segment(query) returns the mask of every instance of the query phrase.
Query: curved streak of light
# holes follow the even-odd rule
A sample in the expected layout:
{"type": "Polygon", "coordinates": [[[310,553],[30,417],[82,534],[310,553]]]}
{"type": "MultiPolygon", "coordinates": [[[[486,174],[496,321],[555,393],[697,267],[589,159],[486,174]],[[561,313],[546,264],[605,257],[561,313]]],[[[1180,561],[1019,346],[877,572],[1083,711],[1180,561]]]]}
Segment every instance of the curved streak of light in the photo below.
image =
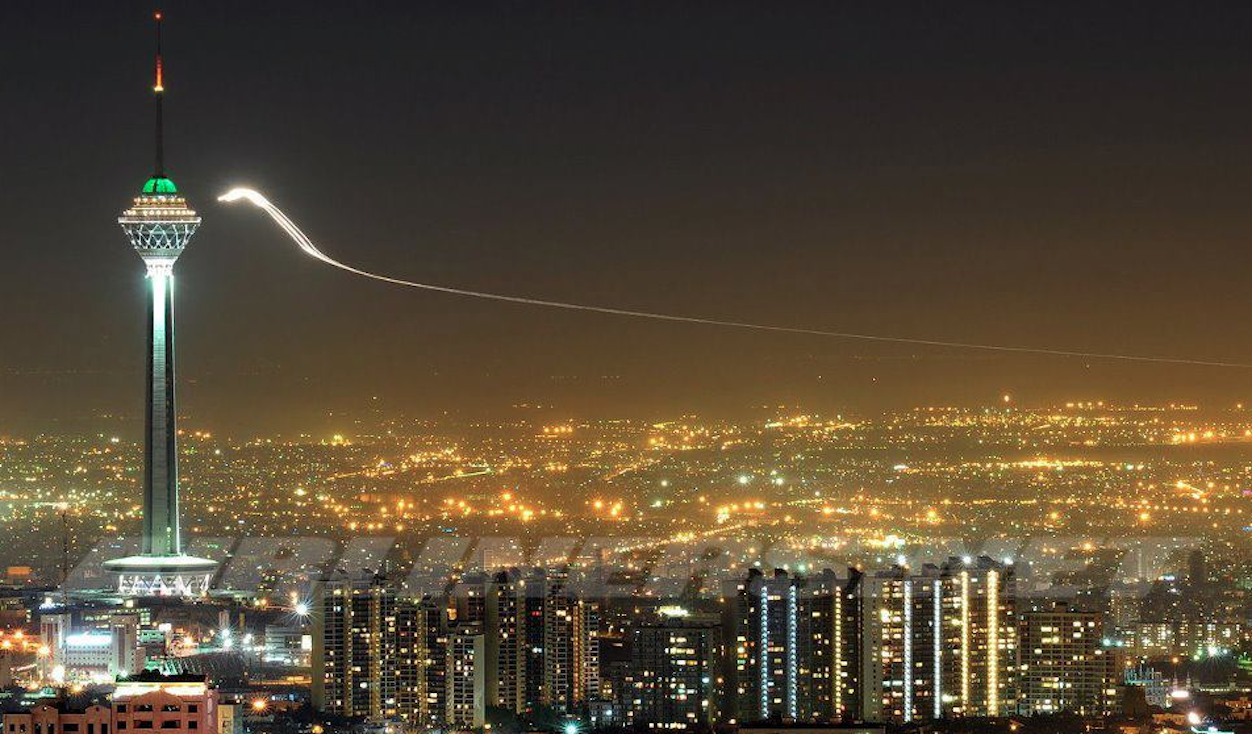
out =
{"type": "Polygon", "coordinates": [[[327,264],[358,275],[392,284],[455,295],[520,304],[675,322],[876,342],[906,344],[944,348],[1030,354],[1065,357],[1231,368],[1252,368],[1252,364],[1192,359],[1091,352],[889,336],[772,325],[650,312],[546,300],[470,290],[406,280],[365,271],[338,261],[321,252],[302,231],[279,209],[258,192],[245,188],[235,188],[218,197],[218,201],[228,203],[245,200],[266,212],[305,253],[327,264]]]}

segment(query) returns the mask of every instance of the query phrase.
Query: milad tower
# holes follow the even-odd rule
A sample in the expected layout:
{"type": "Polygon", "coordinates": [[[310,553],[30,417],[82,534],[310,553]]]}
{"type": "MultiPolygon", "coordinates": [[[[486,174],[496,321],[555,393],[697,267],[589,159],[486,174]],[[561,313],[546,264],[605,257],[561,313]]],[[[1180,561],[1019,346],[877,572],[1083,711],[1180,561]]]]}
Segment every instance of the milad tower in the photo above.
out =
{"type": "Polygon", "coordinates": [[[164,91],[161,46],[161,14],[155,13],[156,31],[155,80],[153,88],[155,103],[155,169],[130,207],[117,219],[147,269],[149,311],[147,329],[147,408],[145,424],[145,462],[142,543],[140,555],[106,561],[103,568],[116,577],[118,591],[125,596],[198,596],[206,593],[217,564],[212,560],[183,555],[180,525],[175,392],[173,300],[173,266],[200,224],[201,219],[188,205],[164,170],[162,104],[164,91]]]}

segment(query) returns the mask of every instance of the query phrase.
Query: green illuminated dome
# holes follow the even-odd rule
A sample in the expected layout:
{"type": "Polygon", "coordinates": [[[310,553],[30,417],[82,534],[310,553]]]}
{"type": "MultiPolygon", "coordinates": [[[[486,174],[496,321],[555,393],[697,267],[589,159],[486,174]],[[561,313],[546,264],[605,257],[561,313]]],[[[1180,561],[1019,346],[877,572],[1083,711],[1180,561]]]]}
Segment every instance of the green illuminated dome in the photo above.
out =
{"type": "Polygon", "coordinates": [[[171,179],[162,177],[152,177],[144,185],[142,189],[142,194],[177,194],[177,189],[174,183],[171,179]]]}

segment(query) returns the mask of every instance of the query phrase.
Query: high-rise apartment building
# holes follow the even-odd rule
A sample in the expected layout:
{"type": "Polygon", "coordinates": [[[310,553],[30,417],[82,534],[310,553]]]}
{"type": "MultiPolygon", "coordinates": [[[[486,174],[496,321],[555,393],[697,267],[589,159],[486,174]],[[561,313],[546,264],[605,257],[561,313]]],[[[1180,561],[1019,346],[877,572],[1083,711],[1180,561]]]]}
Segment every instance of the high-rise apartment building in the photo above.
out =
{"type": "MultiPolygon", "coordinates": [[[[318,710],[346,717],[392,718],[396,716],[398,699],[396,666],[401,657],[397,650],[398,635],[395,588],[377,579],[358,579],[327,582],[322,593],[320,607],[314,619],[314,635],[313,701],[318,710]]],[[[411,649],[405,659],[412,659],[411,649]]]]}
{"type": "Polygon", "coordinates": [[[753,570],[746,579],[734,583],[724,594],[725,631],[729,657],[728,707],[739,723],[778,718],[808,721],[853,718],[858,710],[860,636],[859,573],[845,580],[828,571],[806,578],[779,571],[770,577],[753,570]]]}
{"type": "Polygon", "coordinates": [[[561,574],[548,574],[543,602],[543,686],[541,692],[541,702],[559,711],[569,711],[599,696],[599,608],[597,602],[577,597],[568,586],[568,576],[561,574]]]}
{"type": "Polygon", "coordinates": [[[515,713],[526,711],[526,608],[525,585],[516,570],[493,574],[474,574],[463,579],[454,587],[453,598],[457,623],[478,623],[484,632],[486,646],[484,659],[489,667],[486,683],[486,698],[489,705],[504,708],[515,713]]]}
{"type": "Polygon", "coordinates": [[[1018,650],[1017,640],[1016,581],[1012,566],[983,556],[976,558],[951,558],[939,569],[943,592],[942,622],[945,648],[952,652],[942,660],[941,699],[945,717],[1002,716],[1016,711],[1018,650]]]}
{"type": "Polygon", "coordinates": [[[937,567],[928,564],[917,575],[900,566],[866,575],[862,587],[861,717],[868,721],[902,723],[942,716],[943,687],[942,675],[944,656],[950,655],[949,640],[943,640],[943,588],[937,567]]]}
{"type": "Polygon", "coordinates": [[[622,695],[623,703],[631,721],[648,729],[671,730],[706,730],[719,720],[720,667],[723,654],[720,621],[716,616],[692,614],[681,608],[665,608],[656,620],[640,624],[631,631],[631,661],[628,686],[622,695]]]}
{"type": "Polygon", "coordinates": [[[479,729],[484,726],[487,703],[487,682],[491,672],[487,660],[486,640],[481,624],[474,622],[458,623],[453,624],[447,635],[446,656],[447,693],[445,722],[455,729],[479,729]]]}
{"type": "Polygon", "coordinates": [[[1020,671],[1020,711],[1025,714],[1042,714],[1066,711],[1087,715],[1104,715],[1112,712],[1116,704],[1117,686],[1122,677],[1115,650],[1105,644],[1105,622],[1103,613],[1076,609],[1064,602],[1055,602],[1049,610],[1023,612],[1020,627],[1021,660],[1020,671]]]}

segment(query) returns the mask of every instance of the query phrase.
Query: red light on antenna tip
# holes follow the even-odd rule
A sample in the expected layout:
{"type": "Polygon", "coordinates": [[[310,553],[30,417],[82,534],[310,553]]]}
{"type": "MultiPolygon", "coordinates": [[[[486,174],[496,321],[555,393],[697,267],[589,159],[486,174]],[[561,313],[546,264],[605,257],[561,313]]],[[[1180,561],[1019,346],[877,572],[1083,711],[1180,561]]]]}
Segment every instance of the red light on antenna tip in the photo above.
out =
{"type": "Polygon", "coordinates": [[[154,13],[154,17],[156,21],[157,19],[158,21],[162,19],[162,12],[158,11],[154,13]]]}

